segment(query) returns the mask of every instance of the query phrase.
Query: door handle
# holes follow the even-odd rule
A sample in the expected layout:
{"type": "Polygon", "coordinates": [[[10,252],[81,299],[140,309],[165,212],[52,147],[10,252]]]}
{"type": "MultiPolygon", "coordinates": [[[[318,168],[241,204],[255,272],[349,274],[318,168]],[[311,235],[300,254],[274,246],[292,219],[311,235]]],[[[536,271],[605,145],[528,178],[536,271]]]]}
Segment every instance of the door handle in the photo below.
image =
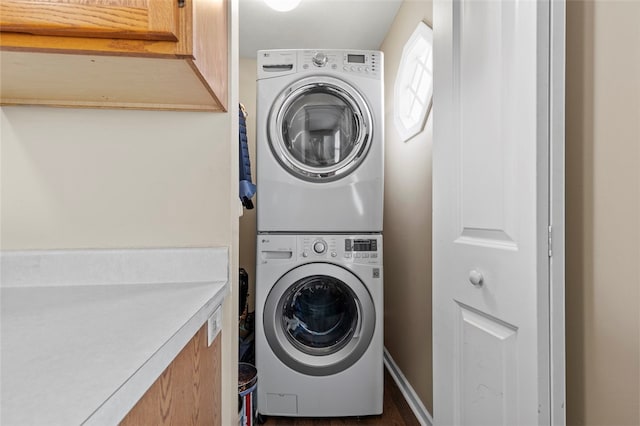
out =
{"type": "Polygon", "coordinates": [[[354,340],[359,338],[360,336],[361,331],[362,327],[362,318],[361,311],[360,307],[358,303],[356,303],[357,314],[357,318],[358,318],[354,333],[352,337],[354,340]]]}
{"type": "Polygon", "coordinates": [[[481,272],[478,271],[474,269],[469,272],[469,280],[474,286],[479,287],[483,285],[484,278],[481,272]]]}

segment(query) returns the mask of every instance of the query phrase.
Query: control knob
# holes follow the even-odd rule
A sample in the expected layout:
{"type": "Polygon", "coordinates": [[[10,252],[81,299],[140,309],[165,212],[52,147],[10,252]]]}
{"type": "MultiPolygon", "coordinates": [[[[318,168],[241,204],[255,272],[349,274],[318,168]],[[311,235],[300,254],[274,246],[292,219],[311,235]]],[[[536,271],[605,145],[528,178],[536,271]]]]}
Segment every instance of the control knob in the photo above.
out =
{"type": "Polygon", "coordinates": [[[317,240],[319,241],[314,242],[313,247],[314,252],[318,254],[322,254],[326,251],[327,247],[325,242],[321,240],[317,240]]]}
{"type": "Polygon", "coordinates": [[[326,65],[328,58],[326,54],[322,52],[316,52],[312,58],[312,61],[314,65],[318,67],[322,67],[326,65]]]}

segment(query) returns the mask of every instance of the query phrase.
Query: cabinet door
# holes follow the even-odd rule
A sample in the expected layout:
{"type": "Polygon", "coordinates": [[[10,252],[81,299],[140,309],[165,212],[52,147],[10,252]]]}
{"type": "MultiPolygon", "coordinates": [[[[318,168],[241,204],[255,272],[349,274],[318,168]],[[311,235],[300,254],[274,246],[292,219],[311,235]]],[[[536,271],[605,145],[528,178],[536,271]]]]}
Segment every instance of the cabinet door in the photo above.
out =
{"type": "Polygon", "coordinates": [[[120,423],[120,426],[154,425],[158,426],[171,425],[215,426],[221,426],[221,335],[217,336],[212,344],[208,345],[207,322],[197,333],[120,423]]]}
{"type": "Polygon", "coordinates": [[[0,29],[5,32],[14,32],[44,35],[104,38],[177,41],[178,15],[178,0],[11,0],[1,0],[0,5],[0,29]]]}

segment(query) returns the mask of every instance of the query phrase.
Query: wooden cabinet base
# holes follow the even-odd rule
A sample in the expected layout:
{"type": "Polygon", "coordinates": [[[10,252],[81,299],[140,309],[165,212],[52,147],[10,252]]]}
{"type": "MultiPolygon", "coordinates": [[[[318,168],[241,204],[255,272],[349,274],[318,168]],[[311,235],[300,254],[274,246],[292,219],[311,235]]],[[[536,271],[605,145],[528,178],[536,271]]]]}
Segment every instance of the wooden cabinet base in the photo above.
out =
{"type": "Polygon", "coordinates": [[[2,105],[38,105],[76,107],[164,110],[223,111],[220,102],[192,64],[190,59],[87,55],[33,52],[1,51],[0,56],[2,105]]]}
{"type": "Polygon", "coordinates": [[[221,335],[217,337],[211,346],[207,346],[207,324],[204,325],[173,361],[123,420],[120,425],[128,426],[151,425],[221,425],[221,335]]]}

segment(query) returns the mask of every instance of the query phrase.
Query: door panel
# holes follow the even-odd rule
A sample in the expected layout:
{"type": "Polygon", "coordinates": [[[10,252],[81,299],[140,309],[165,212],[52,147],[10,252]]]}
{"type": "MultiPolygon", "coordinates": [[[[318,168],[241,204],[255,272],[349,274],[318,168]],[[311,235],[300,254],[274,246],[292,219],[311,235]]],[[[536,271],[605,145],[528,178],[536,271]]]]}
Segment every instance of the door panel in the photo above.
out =
{"type": "Polygon", "coordinates": [[[311,376],[324,376],[338,373],[350,367],[361,358],[372,340],[375,327],[376,312],[372,297],[363,282],[350,271],[334,264],[317,262],[301,265],[287,272],[274,284],[265,301],[262,320],[265,334],[268,344],[280,360],[292,369],[311,376]],[[339,337],[335,340],[324,340],[330,336],[339,337]]]}
{"type": "Polygon", "coordinates": [[[457,188],[460,192],[462,229],[460,243],[483,244],[498,248],[517,249],[516,234],[517,229],[516,218],[518,201],[518,131],[526,131],[517,120],[519,77],[511,61],[517,54],[518,47],[513,39],[516,34],[510,17],[514,15],[516,2],[474,1],[454,2],[454,21],[457,25],[454,36],[457,52],[457,94],[461,97],[457,105],[460,127],[458,141],[461,159],[461,182],[457,188]]]}
{"type": "Polygon", "coordinates": [[[297,349],[307,354],[324,356],[337,352],[353,338],[360,320],[357,307],[358,301],[355,295],[345,283],[327,275],[313,275],[299,280],[293,284],[281,298],[280,309],[276,314],[281,317],[281,326],[284,335],[297,349]]]}
{"type": "Polygon", "coordinates": [[[459,111],[462,176],[461,186],[462,236],[470,242],[491,242],[513,248],[515,227],[514,220],[516,197],[514,181],[516,152],[514,144],[509,143],[513,138],[513,121],[504,119],[504,113],[513,110],[513,98],[508,95],[513,88],[509,81],[509,71],[501,59],[505,55],[513,56],[513,46],[503,45],[503,36],[512,29],[501,25],[502,17],[507,6],[500,2],[486,2],[467,1],[456,4],[454,19],[460,24],[465,16],[472,19],[465,21],[464,32],[459,24],[455,37],[459,44],[458,85],[460,98],[459,111]],[[488,109],[492,114],[477,114],[488,109]]]}
{"type": "Polygon", "coordinates": [[[517,424],[516,408],[517,370],[517,328],[511,325],[462,304],[458,304],[458,314],[456,343],[460,348],[460,355],[457,368],[461,377],[457,380],[460,386],[456,389],[455,411],[457,415],[455,424],[466,425],[508,426],[517,424]]]}
{"type": "Polygon", "coordinates": [[[434,420],[436,424],[490,425],[529,425],[549,423],[549,264],[547,238],[549,219],[549,134],[549,1],[440,0],[435,3],[434,38],[434,129],[433,167],[434,229],[433,295],[434,317],[434,420]]]}
{"type": "Polygon", "coordinates": [[[268,139],[273,154],[287,172],[300,179],[319,182],[327,182],[342,178],[357,169],[366,156],[372,142],[372,116],[368,105],[360,93],[347,83],[332,77],[324,76],[301,79],[285,89],[272,106],[269,118],[268,139]]]}

